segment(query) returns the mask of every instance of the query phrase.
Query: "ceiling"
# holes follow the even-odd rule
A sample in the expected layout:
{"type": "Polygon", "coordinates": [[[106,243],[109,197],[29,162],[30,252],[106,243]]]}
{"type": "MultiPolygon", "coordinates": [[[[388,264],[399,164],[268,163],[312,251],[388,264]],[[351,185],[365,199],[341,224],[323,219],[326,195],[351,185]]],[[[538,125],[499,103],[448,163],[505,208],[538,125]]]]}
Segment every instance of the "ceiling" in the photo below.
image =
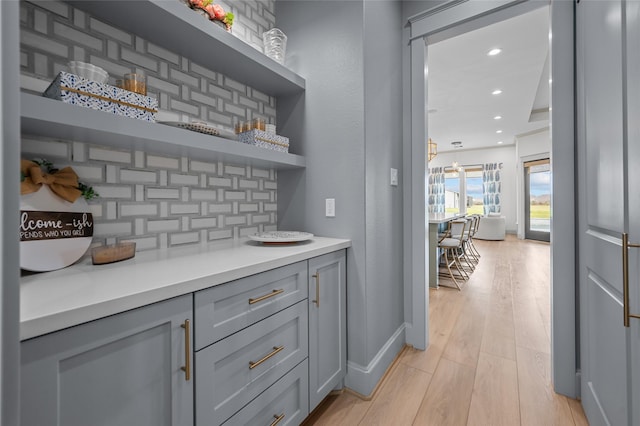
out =
{"type": "Polygon", "coordinates": [[[457,36],[428,46],[428,117],[429,137],[438,144],[438,152],[450,151],[454,149],[450,142],[461,141],[463,149],[472,149],[513,145],[517,136],[533,133],[548,128],[549,86],[548,59],[549,42],[548,27],[548,6],[534,11],[457,36]],[[497,55],[489,57],[488,52],[495,47],[503,50],[497,55]],[[491,95],[496,88],[503,91],[500,95],[491,95]],[[501,115],[499,121],[493,118],[501,115]]]}

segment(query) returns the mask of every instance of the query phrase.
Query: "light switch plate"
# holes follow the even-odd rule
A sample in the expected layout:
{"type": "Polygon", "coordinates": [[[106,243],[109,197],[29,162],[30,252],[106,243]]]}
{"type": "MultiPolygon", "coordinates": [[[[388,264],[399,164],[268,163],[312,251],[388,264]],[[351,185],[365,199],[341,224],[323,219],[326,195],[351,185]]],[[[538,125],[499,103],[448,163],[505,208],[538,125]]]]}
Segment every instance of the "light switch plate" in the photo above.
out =
{"type": "Polygon", "coordinates": [[[398,186],[398,170],[394,168],[391,168],[390,171],[390,185],[393,186],[398,186]]]}
{"type": "Polygon", "coordinates": [[[329,198],[325,200],[325,205],[326,217],[335,217],[336,214],[335,209],[335,199],[333,198],[329,198]]]}

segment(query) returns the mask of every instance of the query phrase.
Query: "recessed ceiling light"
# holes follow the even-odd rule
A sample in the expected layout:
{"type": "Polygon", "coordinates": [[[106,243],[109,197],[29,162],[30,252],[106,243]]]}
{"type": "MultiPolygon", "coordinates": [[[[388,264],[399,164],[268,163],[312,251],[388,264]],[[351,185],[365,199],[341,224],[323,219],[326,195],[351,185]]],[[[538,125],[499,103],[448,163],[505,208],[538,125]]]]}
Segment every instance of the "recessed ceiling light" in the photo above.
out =
{"type": "Polygon", "coordinates": [[[502,50],[499,48],[493,48],[495,49],[491,49],[488,53],[489,56],[494,56],[500,54],[502,50]]]}
{"type": "Polygon", "coordinates": [[[502,116],[498,115],[493,118],[496,120],[498,120],[502,119],[502,116]]]}
{"type": "Polygon", "coordinates": [[[502,90],[498,89],[497,89],[493,91],[492,94],[493,95],[498,95],[502,93],[502,90]]]}
{"type": "Polygon", "coordinates": [[[497,130],[496,133],[498,134],[500,134],[504,131],[500,130],[497,130]]]}
{"type": "Polygon", "coordinates": [[[497,144],[503,144],[503,141],[498,141],[497,144]]]}

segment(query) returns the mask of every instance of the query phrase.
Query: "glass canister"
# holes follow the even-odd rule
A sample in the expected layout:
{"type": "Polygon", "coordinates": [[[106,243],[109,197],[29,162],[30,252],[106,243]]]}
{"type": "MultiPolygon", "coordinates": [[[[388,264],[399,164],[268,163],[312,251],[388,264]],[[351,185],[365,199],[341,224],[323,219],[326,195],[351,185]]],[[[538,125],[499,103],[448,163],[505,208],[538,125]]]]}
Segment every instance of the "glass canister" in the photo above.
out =
{"type": "Polygon", "coordinates": [[[287,36],[277,27],[263,33],[264,54],[273,59],[280,64],[284,64],[287,40],[287,36]]]}

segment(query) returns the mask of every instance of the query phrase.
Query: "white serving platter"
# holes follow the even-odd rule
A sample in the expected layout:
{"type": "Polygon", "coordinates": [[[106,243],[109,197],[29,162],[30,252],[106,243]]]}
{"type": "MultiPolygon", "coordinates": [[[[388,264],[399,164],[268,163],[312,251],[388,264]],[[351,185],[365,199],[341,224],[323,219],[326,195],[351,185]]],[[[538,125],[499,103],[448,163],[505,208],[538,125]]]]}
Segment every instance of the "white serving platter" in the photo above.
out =
{"type": "Polygon", "coordinates": [[[269,232],[264,232],[260,233],[252,234],[248,236],[251,240],[266,243],[290,243],[303,241],[310,240],[314,235],[310,233],[306,232],[290,231],[273,231],[269,232]]]}

